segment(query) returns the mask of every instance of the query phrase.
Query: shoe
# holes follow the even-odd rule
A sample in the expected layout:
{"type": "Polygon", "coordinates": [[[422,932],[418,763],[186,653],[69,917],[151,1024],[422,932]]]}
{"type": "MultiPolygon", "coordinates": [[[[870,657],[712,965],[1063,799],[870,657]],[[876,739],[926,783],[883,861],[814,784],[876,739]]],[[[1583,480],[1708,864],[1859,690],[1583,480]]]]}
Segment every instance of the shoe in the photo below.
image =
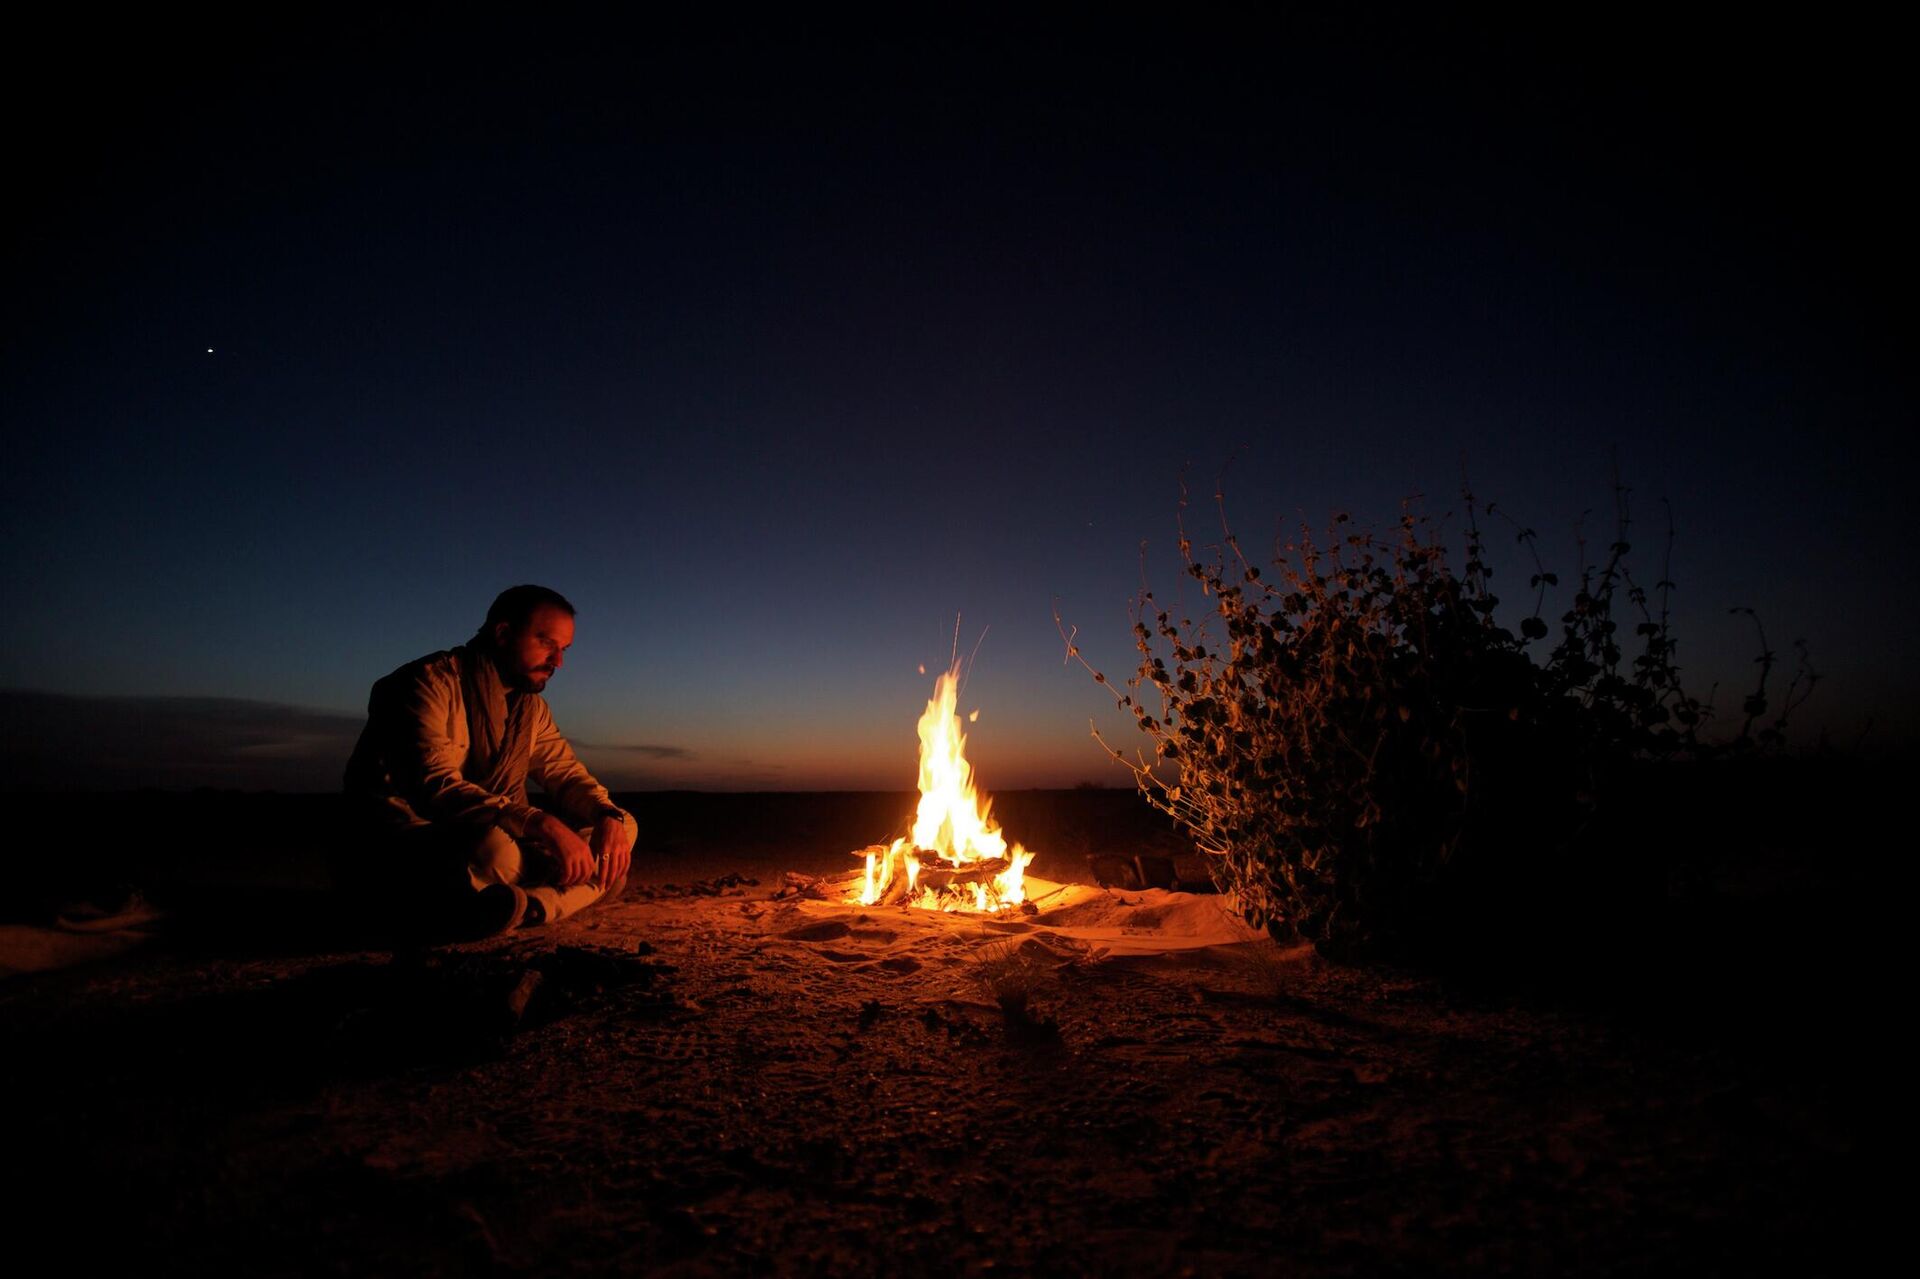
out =
{"type": "Polygon", "coordinates": [[[78,933],[100,933],[138,928],[164,919],[165,913],[153,905],[137,890],[129,890],[124,897],[82,901],[68,904],[57,915],[55,923],[62,930],[78,933]]]}
{"type": "Polygon", "coordinates": [[[527,911],[528,898],[525,892],[516,886],[496,883],[487,886],[476,892],[463,912],[465,926],[461,931],[468,937],[475,940],[507,933],[519,926],[527,911]]]}

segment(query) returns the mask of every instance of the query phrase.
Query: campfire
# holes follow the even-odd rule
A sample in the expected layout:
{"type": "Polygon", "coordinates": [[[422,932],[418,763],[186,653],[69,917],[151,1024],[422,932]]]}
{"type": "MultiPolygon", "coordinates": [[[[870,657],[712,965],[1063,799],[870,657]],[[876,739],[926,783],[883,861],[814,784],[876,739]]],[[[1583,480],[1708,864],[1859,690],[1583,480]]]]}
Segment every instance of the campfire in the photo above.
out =
{"type": "Polygon", "coordinates": [[[854,899],[864,905],[898,904],[939,911],[997,912],[1014,908],[1024,901],[1024,871],[1034,855],[1016,843],[1011,846],[990,817],[990,801],[974,788],[957,705],[959,670],[957,665],[938,677],[935,692],[919,721],[919,802],[910,837],[854,851],[865,860],[865,873],[854,899]]]}

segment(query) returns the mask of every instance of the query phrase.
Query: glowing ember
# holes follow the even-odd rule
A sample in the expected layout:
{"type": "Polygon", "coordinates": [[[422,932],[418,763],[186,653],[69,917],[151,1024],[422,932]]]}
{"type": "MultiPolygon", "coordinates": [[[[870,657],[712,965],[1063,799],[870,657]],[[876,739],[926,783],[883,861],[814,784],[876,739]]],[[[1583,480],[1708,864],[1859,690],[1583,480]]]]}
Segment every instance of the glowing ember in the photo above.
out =
{"type": "Polygon", "coordinates": [[[1034,855],[1017,844],[1010,845],[989,817],[990,802],[975,789],[957,708],[958,667],[938,677],[935,692],[917,726],[920,740],[919,786],[920,799],[911,837],[856,852],[865,858],[865,874],[856,898],[864,906],[897,902],[933,910],[994,912],[1019,905],[1024,899],[1024,871],[1034,855]]]}

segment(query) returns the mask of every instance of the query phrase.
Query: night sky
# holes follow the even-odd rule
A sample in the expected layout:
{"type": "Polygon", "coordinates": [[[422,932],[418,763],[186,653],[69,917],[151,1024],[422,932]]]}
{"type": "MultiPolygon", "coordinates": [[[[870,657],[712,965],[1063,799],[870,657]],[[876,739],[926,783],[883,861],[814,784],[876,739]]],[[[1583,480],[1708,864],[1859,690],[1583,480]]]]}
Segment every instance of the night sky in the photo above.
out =
{"type": "MultiPolygon", "coordinates": [[[[1577,522],[1609,541],[1612,466],[1629,486],[1649,571],[1672,502],[1682,661],[1699,686],[1751,678],[1751,605],[1779,651],[1804,636],[1825,679],[1801,736],[1886,742],[1912,729],[1913,203],[1895,187],[1912,160],[1890,33],[1863,28],[1740,29],[1595,10],[1588,29],[1413,22],[999,25],[967,8],[941,11],[947,30],[758,26],[692,32],[585,16],[325,15],[325,22],[164,16],[16,29],[7,84],[13,194],[5,264],[5,584],[14,607],[0,671],[10,783],[334,788],[375,677],[467,637],[503,586],[549,583],[579,606],[578,642],[547,697],[589,764],[616,788],[911,788],[915,720],[954,644],[979,651],[965,695],[978,774],[988,789],[1126,781],[1086,736],[1111,703],[1061,652],[1054,601],[1111,676],[1131,671],[1128,605],[1144,571],[1168,598],[1182,475],[1204,530],[1221,473],[1238,531],[1256,545],[1341,509],[1383,525],[1415,494],[1437,520],[1457,511],[1460,476],[1538,531],[1550,566],[1572,576],[1577,522]]],[[[1518,604],[1528,569],[1503,534],[1500,584],[1518,604]]]]}

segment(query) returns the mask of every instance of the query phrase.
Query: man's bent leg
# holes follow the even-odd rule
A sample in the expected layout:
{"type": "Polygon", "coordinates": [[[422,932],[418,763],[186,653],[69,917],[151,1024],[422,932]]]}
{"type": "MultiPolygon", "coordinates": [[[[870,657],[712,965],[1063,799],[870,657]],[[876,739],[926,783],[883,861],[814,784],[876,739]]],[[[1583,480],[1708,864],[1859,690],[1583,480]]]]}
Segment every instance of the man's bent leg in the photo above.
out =
{"type": "Polygon", "coordinates": [[[469,852],[468,873],[473,886],[477,891],[491,884],[519,884],[526,869],[525,860],[520,844],[498,826],[491,826],[469,852]]]}
{"type": "MultiPolygon", "coordinates": [[[[556,920],[579,912],[604,897],[617,898],[624,890],[627,881],[624,875],[604,890],[599,886],[597,867],[594,879],[586,883],[569,887],[549,886],[527,887],[528,895],[539,899],[548,921],[556,920]]],[[[637,839],[637,825],[630,815],[624,818],[630,844],[637,839]]],[[[577,830],[582,840],[591,844],[593,832],[591,826],[577,830]]]]}
{"type": "Polygon", "coordinates": [[[511,886],[511,876],[517,878],[519,848],[495,827],[479,837],[469,829],[421,826],[368,833],[335,867],[337,887],[365,902],[378,925],[457,939],[488,935],[513,927],[524,910],[524,896],[511,886]]]}

